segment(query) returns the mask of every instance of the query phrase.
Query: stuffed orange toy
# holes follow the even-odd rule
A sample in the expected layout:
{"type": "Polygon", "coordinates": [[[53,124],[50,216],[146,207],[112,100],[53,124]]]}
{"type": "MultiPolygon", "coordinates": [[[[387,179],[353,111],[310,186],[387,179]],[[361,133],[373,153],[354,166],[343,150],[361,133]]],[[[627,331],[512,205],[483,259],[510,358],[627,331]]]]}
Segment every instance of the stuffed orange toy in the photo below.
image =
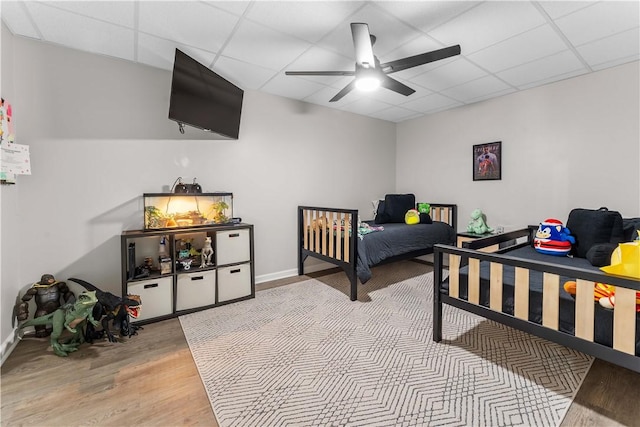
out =
{"type": "MultiPolygon", "coordinates": [[[[612,309],[615,305],[615,288],[614,286],[601,283],[594,283],[594,301],[599,303],[602,307],[612,309]]],[[[563,286],[565,291],[575,298],[576,293],[576,288],[577,286],[575,281],[567,281],[563,286]]],[[[640,313],[640,292],[636,292],[636,311],[640,313]]]]}

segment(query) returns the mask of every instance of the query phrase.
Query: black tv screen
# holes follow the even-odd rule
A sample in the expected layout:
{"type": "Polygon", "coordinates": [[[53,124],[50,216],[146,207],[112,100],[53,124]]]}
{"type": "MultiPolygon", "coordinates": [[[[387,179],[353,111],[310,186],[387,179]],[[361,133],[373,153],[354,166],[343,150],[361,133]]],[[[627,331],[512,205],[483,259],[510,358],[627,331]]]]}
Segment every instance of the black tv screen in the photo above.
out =
{"type": "Polygon", "coordinates": [[[208,131],[214,132],[233,139],[237,139],[239,135],[240,118],[244,91],[176,48],[172,80],[169,113],[169,118],[181,124],[185,124],[208,131]]]}

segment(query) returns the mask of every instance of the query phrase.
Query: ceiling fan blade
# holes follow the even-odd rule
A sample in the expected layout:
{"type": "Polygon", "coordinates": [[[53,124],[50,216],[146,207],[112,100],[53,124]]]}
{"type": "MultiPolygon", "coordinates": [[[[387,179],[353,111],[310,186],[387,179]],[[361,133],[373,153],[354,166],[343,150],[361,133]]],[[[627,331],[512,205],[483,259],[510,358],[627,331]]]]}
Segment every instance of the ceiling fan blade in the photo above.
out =
{"type": "Polygon", "coordinates": [[[386,75],[382,79],[380,85],[388,89],[403,95],[408,96],[414,93],[415,90],[392,78],[386,75]]]}
{"type": "Polygon", "coordinates": [[[367,23],[351,23],[351,28],[355,51],[356,63],[362,66],[368,64],[367,68],[375,68],[375,61],[372,47],[372,43],[367,23]]]}
{"type": "Polygon", "coordinates": [[[356,72],[352,71],[285,71],[285,75],[300,76],[354,76],[356,72]]]}
{"type": "Polygon", "coordinates": [[[436,61],[460,54],[461,52],[460,45],[457,45],[425,53],[388,62],[380,65],[380,68],[387,74],[396,72],[417,66],[436,61]]]}
{"type": "Polygon", "coordinates": [[[337,93],[334,97],[329,100],[329,102],[335,102],[339,100],[355,88],[355,80],[352,80],[350,83],[337,93]]]}

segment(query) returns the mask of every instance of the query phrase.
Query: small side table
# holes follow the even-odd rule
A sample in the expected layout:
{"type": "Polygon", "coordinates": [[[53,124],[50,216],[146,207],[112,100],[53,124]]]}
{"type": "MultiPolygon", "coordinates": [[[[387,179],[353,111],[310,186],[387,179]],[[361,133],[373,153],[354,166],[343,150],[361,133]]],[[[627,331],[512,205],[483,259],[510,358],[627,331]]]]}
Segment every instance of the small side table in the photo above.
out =
{"type": "MultiPolygon", "coordinates": [[[[495,235],[497,233],[491,233],[479,234],[468,232],[457,232],[457,246],[461,248],[463,242],[476,240],[478,239],[495,235]]],[[[495,244],[478,250],[488,252],[494,252],[499,249],[499,245],[495,244]]]]}

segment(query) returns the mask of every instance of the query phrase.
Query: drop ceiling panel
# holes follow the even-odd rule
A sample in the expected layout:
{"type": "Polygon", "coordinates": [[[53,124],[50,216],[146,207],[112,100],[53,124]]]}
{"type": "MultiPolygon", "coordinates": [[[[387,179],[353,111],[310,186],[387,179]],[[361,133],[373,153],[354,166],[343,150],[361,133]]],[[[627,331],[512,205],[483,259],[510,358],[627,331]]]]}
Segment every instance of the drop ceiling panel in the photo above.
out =
{"type": "Polygon", "coordinates": [[[640,28],[635,28],[630,30],[583,45],[577,48],[578,52],[588,63],[591,67],[600,69],[607,64],[620,63],[619,61],[627,62],[630,60],[638,60],[640,56],[640,28]]]}
{"type": "Polygon", "coordinates": [[[640,18],[640,2],[636,1],[607,1],[594,4],[588,7],[579,10],[571,14],[556,20],[556,24],[573,45],[580,45],[630,29],[638,27],[640,18]]]}
{"type": "Polygon", "coordinates": [[[473,80],[486,76],[487,72],[465,59],[459,57],[442,66],[414,77],[410,81],[416,83],[424,87],[436,92],[473,80]]]}
{"type": "Polygon", "coordinates": [[[428,33],[434,38],[448,45],[455,44],[462,44],[467,55],[477,51],[541,25],[545,23],[545,19],[530,2],[516,1],[509,1],[503,2],[494,1],[485,2],[428,33]]]}
{"type": "Polygon", "coordinates": [[[90,51],[101,54],[129,60],[134,60],[134,30],[91,18],[85,17],[40,3],[32,2],[27,2],[26,5],[36,24],[37,29],[46,41],[85,51],[90,51]]]}
{"type": "Polygon", "coordinates": [[[491,72],[498,72],[513,67],[566,50],[567,46],[554,30],[548,25],[544,25],[515,36],[468,56],[471,61],[491,72]]]}
{"type": "Polygon", "coordinates": [[[588,71],[572,51],[566,50],[519,66],[513,67],[505,71],[497,73],[498,76],[510,85],[520,88],[542,81],[547,81],[557,76],[582,74],[588,71]]]}
{"type": "Polygon", "coordinates": [[[139,30],[142,32],[212,52],[218,52],[227,40],[238,21],[238,17],[232,14],[199,2],[153,2],[139,2],[139,30]]]}
{"type": "Polygon", "coordinates": [[[407,1],[223,1],[208,0],[156,1],[147,0],[63,1],[0,1],[1,20],[13,34],[88,52],[125,59],[169,71],[173,68],[174,50],[178,48],[245,89],[260,90],[337,109],[349,107],[350,111],[392,121],[401,121],[419,114],[427,114],[639,60],[640,1],[451,1],[447,0],[407,1]],[[462,55],[407,69],[390,75],[417,91],[408,98],[383,88],[368,94],[353,91],[336,103],[327,102],[353,77],[291,77],[283,75],[286,70],[353,70],[355,66],[350,22],[366,22],[377,39],[373,52],[382,63],[460,44],[462,55]]]}
{"type": "Polygon", "coordinates": [[[255,2],[248,12],[246,17],[278,31],[315,43],[350,16],[355,11],[362,6],[363,2],[329,1],[313,1],[305,3],[297,2],[269,1],[255,2]],[[312,19],[300,19],[301,14],[312,17],[312,19]]]}
{"type": "Polygon", "coordinates": [[[311,47],[309,43],[302,40],[268,28],[250,21],[244,20],[236,30],[233,37],[225,47],[222,53],[226,56],[245,61],[245,62],[258,64],[266,68],[281,70],[300,56],[300,55],[311,47]]]}

